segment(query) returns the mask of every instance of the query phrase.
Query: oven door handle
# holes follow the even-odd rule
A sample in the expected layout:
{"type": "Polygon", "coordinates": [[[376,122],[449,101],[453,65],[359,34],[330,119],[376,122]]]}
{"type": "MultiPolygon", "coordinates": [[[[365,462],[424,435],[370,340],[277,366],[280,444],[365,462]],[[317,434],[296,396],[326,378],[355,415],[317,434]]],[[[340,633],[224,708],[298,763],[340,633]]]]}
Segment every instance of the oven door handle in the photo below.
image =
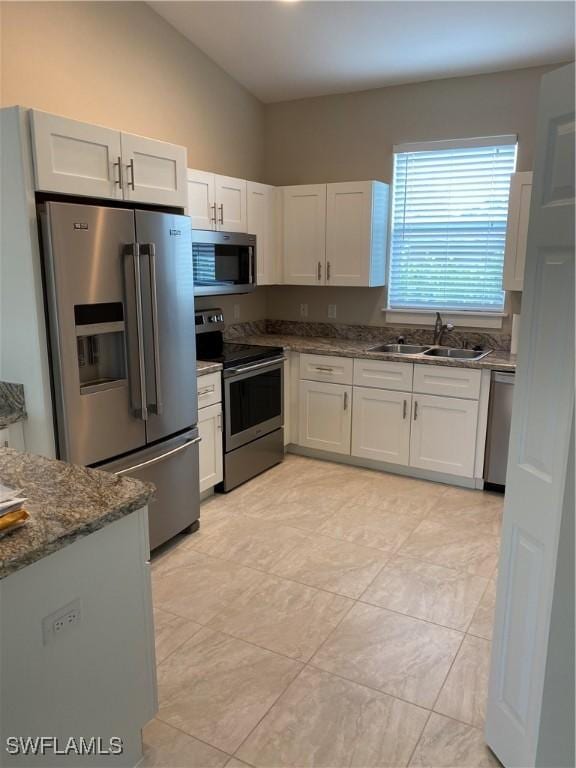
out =
{"type": "Polygon", "coordinates": [[[276,358],[252,365],[244,366],[237,368],[230,369],[224,372],[227,378],[232,376],[269,367],[277,364],[284,361],[286,358],[283,356],[276,358]]]}

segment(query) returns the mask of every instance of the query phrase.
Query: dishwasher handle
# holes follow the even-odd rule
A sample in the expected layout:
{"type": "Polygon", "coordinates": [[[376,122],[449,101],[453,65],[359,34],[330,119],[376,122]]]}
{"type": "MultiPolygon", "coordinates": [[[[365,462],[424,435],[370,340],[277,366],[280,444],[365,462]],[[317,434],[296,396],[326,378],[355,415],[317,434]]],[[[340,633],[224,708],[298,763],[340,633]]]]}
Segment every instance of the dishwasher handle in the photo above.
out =
{"type": "Polygon", "coordinates": [[[511,372],[502,372],[494,371],[493,374],[493,382],[496,383],[509,384],[513,385],[515,378],[515,374],[511,372]]]}

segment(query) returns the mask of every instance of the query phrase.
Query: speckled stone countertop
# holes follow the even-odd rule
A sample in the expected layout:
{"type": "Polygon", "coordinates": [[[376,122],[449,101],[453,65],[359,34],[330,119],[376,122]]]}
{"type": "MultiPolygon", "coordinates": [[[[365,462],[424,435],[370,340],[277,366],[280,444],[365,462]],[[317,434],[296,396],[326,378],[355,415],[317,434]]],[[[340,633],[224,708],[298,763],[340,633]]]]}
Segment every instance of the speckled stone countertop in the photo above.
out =
{"type": "Polygon", "coordinates": [[[213,362],[203,361],[197,360],[197,376],[201,376],[206,375],[212,373],[221,371],[223,367],[222,364],[213,362]]]}
{"type": "Polygon", "coordinates": [[[0,580],[5,577],[128,514],[145,506],[154,494],[154,486],[129,477],[117,477],[112,474],[9,449],[0,449],[0,483],[22,490],[27,500],[24,506],[31,516],[25,525],[0,539],[0,580]]]}
{"type": "Polygon", "coordinates": [[[257,334],[233,338],[235,342],[268,346],[280,346],[287,350],[303,353],[322,354],[371,359],[377,359],[448,366],[498,370],[503,371],[514,371],[516,367],[516,356],[505,351],[495,350],[479,360],[469,360],[428,357],[421,354],[415,355],[410,355],[376,352],[368,351],[377,343],[373,339],[368,341],[353,339],[329,338],[295,335],[257,334]]]}
{"type": "Polygon", "coordinates": [[[5,382],[0,382],[0,430],[10,425],[23,420],[26,418],[24,394],[24,387],[20,384],[5,382]]]}

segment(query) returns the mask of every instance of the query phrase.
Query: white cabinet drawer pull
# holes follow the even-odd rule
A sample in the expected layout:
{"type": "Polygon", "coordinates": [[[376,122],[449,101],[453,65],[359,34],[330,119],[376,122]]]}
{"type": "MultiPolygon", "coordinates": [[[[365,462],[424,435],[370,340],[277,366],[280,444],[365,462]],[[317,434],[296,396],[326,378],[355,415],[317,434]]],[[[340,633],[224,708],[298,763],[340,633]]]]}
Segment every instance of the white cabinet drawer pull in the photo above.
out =
{"type": "Polygon", "coordinates": [[[199,390],[198,391],[198,396],[204,396],[211,393],[215,391],[215,385],[212,385],[199,390]]]}
{"type": "Polygon", "coordinates": [[[316,366],[316,370],[319,371],[324,372],[333,373],[334,369],[331,367],[320,366],[316,366]]]}

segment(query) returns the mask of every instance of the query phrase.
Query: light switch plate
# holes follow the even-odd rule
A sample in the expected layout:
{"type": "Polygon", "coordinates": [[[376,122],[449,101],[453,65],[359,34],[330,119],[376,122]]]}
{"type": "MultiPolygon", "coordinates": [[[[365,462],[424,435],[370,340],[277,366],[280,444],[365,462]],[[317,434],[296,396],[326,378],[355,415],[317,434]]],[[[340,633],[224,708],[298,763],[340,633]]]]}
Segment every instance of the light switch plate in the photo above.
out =
{"type": "Polygon", "coordinates": [[[300,317],[304,318],[308,317],[308,304],[306,303],[301,303],[300,306],[300,317]]]}
{"type": "Polygon", "coordinates": [[[328,307],[328,318],[331,319],[336,319],[337,315],[337,305],[335,304],[329,304],[328,307]]]}

